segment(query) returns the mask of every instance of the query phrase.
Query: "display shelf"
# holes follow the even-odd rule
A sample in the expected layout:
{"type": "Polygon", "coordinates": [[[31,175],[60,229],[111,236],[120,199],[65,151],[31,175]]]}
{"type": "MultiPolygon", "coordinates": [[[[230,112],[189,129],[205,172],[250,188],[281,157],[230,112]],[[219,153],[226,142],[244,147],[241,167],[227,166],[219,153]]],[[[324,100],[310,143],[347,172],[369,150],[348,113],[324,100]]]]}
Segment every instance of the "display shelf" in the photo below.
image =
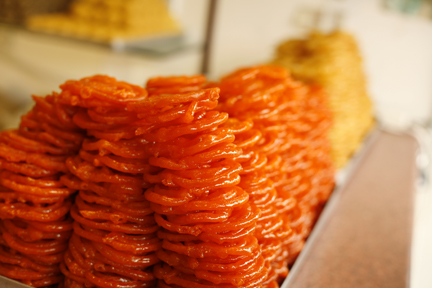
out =
{"type": "Polygon", "coordinates": [[[0,29],[4,30],[6,29],[11,31],[11,33],[26,33],[42,37],[67,40],[96,45],[113,49],[117,51],[121,50],[134,49],[142,50],[145,52],[168,53],[179,49],[184,46],[184,34],[179,32],[169,32],[145,35],[138,37],[123,38],[119,37],[104,41],[96,39],[75,37],[55,33],[51,33],[32,30],[19,25],[2,23],[0,21],[0,29]]]}
{"type": "Polygon", "coordinates": [[[409,287],[410,260],[414,205],[415,185],[417,174],[416,159],[417,143],[413,137],[406,135],[395,135],[378,130],[363,149],[343,184],[336,189],[325,208],[288,277],[281,287],[288,288],[365,287],[397,288],[409,287]]]}

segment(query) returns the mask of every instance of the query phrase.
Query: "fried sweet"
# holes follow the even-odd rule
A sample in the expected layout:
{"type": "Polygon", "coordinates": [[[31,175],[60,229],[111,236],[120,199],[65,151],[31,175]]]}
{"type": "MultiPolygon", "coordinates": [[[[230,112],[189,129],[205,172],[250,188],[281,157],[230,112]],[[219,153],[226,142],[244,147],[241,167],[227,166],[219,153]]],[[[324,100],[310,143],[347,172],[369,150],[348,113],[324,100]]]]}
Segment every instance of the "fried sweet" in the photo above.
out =
{"type": "Polygon", "coordinates": [[[142,121],[136,114],[125,109],[127,105],[147,98],[147,91],[142,88],[104,76],[96,76],[74,81],[69,81],[62,85],[61,101],[80,108],[72,119],[73,123],[88,132],[79,151],[64,162],[70,173],[61,177],[62,183],[72,189],[80,190],[70,213],[74,220],[72,237],[60,269],[66,277],[63,287],[155,287],[156,279],[152,272],[152,267],[160,261],[155,252],[161,248],[162,242],[157,236],[157,231],[161,228],[156,224],[150,204],[143,195],[145,189],[150,186],[150,182],[143,180],[143,174],[158,171],[148,163],[149,153],[144,150],[149,141],[134,133],[142,121]]]}
{"type": "MultiPolygon", "coordinates": [[[[261,164],[256,169],[257,173],[246,174],[242,179],[243,187],[251,187],[247,190],[251,195],[251,201],[256,203],[262,210],[262,222],[258,221],[257,236],[264,251],[272,265],[271,275],[276,275],[280,280],[287,276],[287,264],[292,264],[301,250],[315,220],[319,203],[325,203],[333,185],[333,168],[328,156],[327,131],[331,122],[329,114],[319,96],[314,95],[321,93],[318,89],[304,85],[293,80],[286,69],[274,66],[258,66],[238,70],[222,78],[220,82],[213,84],[221,88],[219,109],[228,113],[230,117],[243,121],[247,120],[252,121],[254,130],[249,137],[255,142],[250,146],[247,140],[243,149],[250,158],[243,160],[246,171],[253,171],[246,160],[261,164]],[[321,158],[325,159],[321,164],[321,158]]],[[[235,138],[241,141],[249,134],[238,134],[235,138]]]]}
{"type": "Polygon", "coordinates": [[[236,132],[251,128],[247,122],[237,126],[226,124],[229,116],[216,110],[219,88],[204,88],[206,79],[201,76],[189,77],[173,77],[150,79],[147,84],[149,98],[136,104],[129,104],[128,109],[135,111],[148,124],[137,130],[149,143],[147,150],[151,155],[148,162],[161,171],[144,173],[144,179],[154,185],[146,190],[145,195],[155,212],[155,220],[162,229],[158,231],[158,237],[163,240],[161,249],[157,250],[157,256],[165,263],[155,265],[154,274],[159,280],[158,287],[260,287],[267,277],[269,265],[265,261],[254,232],[260,211],[255,205],[249,205],[249,194],[239,186],[242,167],[236,158],[242,154],[241,148],[234,144],[236,132]]]}
{"type": "Polygon", "coordinates": [[[33,287],[45,287],[63,282],[63,276],[59,268],[59,264],[63,259],[73,227],[69,214],[73,201],[73,196],[76,190],[66,187],[59,179],[68,172],[65,162],[68,156],[76,154],[79,149],[84,138],[84,131],[71,121],[78,109],[69,105],[60,103],[57,92],[45,97],[33,96],[35,107],[23,117],[18,129],[0,132],[0,240],[0,274],[20,281],[33,287]]]}
{"type": "Polygon", "coordinates": [[[366,81],[360,52],[355,38],[346,32],[337,31],[327,34],[313,32],[304,39],[292,39],[280,44],[277,49],[273,64],[280,65],[290,70],[295,78],[309,84],[319,85],[325,88],[327,92],[326,98],[330,109],[333,115],[333,125],[329,132],[332,157],[337,168],[343,168],[351,156],[357,150],[365,136],[374,124],[373,106],[367,91],[366,81]]]}

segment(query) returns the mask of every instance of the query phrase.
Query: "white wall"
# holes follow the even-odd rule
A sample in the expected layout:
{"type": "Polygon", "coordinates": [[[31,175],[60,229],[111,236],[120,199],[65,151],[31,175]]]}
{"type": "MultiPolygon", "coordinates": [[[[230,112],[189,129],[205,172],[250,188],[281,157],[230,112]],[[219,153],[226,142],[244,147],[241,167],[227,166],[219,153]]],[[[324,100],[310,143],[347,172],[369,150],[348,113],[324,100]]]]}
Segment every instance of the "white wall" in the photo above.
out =
{"type": "Polygon", "coordinates": [[[432,20],[417,17],[402,15],[385,10],[379,5],[380,1],[368,0],[359,1],[355,0],[348,0],[347,15],[344,26],[355,34],[363,52],[366,69],[369,80],[369,89],[375,103],[377,111],[386,122],[402,125],[406,122],[413,121],[422,122],[431,116],[432,102],[432,20]]]}
{"type": "Polygon", "coordinates": [[[365,68],[369,81],[369,91],[374,101],[379,118],[393,125],[403,125],[411,121],[423,122],[430,116],[432,105],[432,21],[419,18],[406,16],[383,10],[382,1],[374,0],[341,0],[337,1],[323,0],[220,0],[217,15],[214,44],[211,65],[211,76],[216,78],[241,66],[253,65],[270,60],[277,44],[287,38],[304,35],[313,25],[315,11],[322,11],[322,16],[316,25],[326,30],[331,26],[331,13],[340,11],[343,15],[340,23],[342,28],[353,33],[357,38],[363,54],[365,68]]]}
{"type": "Polygon", "coordinates": [[[212,52],[211,71],[212,77],[218,77],[235,69],[242,66],[252,65],[270,60],[274,52],[275,47],[280,41],[289,37],[298,35],[303,31],[302,27],[294,26],[296,20],[295,13],[299,13],[299,8],[320,1],[266,0],[219,0],[218,4],[216,25],[214,33],[214,44],[212,52]]]}
{"type": "Polygon", "coordinates": [[[181,24],[183,29],[186,36],[186,40],[188,45],[201,45],[203,40],[207,22],[207,14],[208,10],[209,2],[208,0],[169,0],[170,7],[172,12],[181,24]]]}

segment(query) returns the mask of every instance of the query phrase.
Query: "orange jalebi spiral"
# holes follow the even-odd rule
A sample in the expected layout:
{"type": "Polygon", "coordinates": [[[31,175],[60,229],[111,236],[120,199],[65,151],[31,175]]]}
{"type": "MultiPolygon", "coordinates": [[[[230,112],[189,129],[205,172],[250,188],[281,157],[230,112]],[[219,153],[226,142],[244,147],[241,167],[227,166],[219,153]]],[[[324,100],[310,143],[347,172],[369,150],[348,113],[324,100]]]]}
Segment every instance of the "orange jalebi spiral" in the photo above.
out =
{"type": "MultiPolygon", "coordinates": [[[[236,139],[234,143],[243,150],[243,153],[235,159],[242,165],[241,180],[239,186],[243,188],[249,195],[249,203],[261,209],[261,213],[258,219],[255,234],[262,249],[262,253],[265,260],[270,264],[275,264],[275,260],[283,251],[281,239],[287,238],[293,233],[288,223],[284,223],[280,216],[275,204],[276,196],[276,191],[273,183],[266,173],[266,168],[268,160],[266,155],[260,151],[257,144],[262,141],[262,132],[254,127],[253,119],[242,118],[243,122],[239,120],[230,114],[230,119],[224,126],[230,126],[237,127],[234,132],[236,139]],[[248,128],[244,129],[238,129],[240,123],[248,123],[248,128]]],[[[279,276],[283,277],[288,271],[284,262],[278,269],[271,268],[267,280],[263,283],[263,287],[279,287],[277,281],[279,276]]],[[[208,83],[206,87],[217,87],[219,83],[208,83]]],[[[222,102],[218,108],[224,110],[224,106],[222,102]]]]}
{"type": "Polygon", "coordinates": [[[201,75],[189,78],[181,77],[158,78],[149,80],[146,86],[151,96],[138,104],[128,104],[128,109],[136,111],[147,124],[136,131],[150,143],[146,151],[152,155],[148,161],[152,166],[164,169],[157,173],[149,172],[144,174],[144,180],[156,185],[146,190],[145,195],[155,212],[156,223],[163,228],[157,234],[163,240],[162,249],[157,251],[157,256],[165,263],[156,265],[154,271],[155,276],[160,279],[158,287],[261,287],[267,277],[268,271],[254,232],[260,211],[257,207],[248,203],[249,195],[239,185],[242,165],[235,159],[243,153],[234,143],[235,134],[251,128],[247,123],[227,124],[228,114],[213,110],[218,104],[219,88],[200,89],[206,81],[201,75]]]}
{"type": "MultiPolygon", "coordinates": [[[[260,130],[254,129],[252,121],[240,121],[235,118],[230,118],[228,122],[225,126],[235,127],[234,132],[236,138],[234,143],[243,150],[242,154],[235,159],[242,165],[241,180],[239,186],[245,190],[249,195],[249,203],[259,208],[261,213],[258,219],[255,234],[262,249],[262,253],[264,258],[269,265],[275,262],[276,257],[282,253],[282,240],[290,236],[293,232],[289,225],[282,220],[275,204],[277,194],[272,181],[267,175],[266,171],[267,161],[266,155],[259,150],[257,145],[262,139],[262,134],[260,130]],[[242,123],[249,123],[247,129],[238,129],[242,123]]],[[[263,283],[263,287],[278,287],[277,279],[282,270],[270,269],[268,279],[263,283]]]]}
{"type": "MultiPolygon", "coordinates": [[[[240,120],[252,119],[254,128],[261,132],[262,136],[252,148],[256,153],[266,156],[268,160],[265,169],[267,176],[273,181],[277,194],[276,200],[268,205],[276,208],[283,220],[282,230],[285,234],[281,235],[282,247],[272,264],[273,271],[282,279],[287,275],[287,264],[292,264],[301,250],[312,225],[315,213],[310,211],[316,209],[311,203],[317,202],[315,189],[312,189],[312,179],[314,171],[318,172],[321,168],[310,160],[309,152],[316,151],[315,135],[323,135],[322,139],[326,140],[325,128],[316,128],[306,121],[309,117],[311,121],[320,122],[313,118],[313,113],[305,115],[308,110],[308,97],[310,93],[310,88],[292,80],[287,71],[281,68],[269,66],[261,66],[241,69],[223,78],[219,83],[215,84],[221,88],[221,96],[219,109],[240,120]]],[[[330,179],[323,176],[324,182],[330,179]]]]}
{"type": "MultiPolygon", "coordinates": [[[[306,230],[309,234],[318,216],[329,197],[334,187],[334,181],[335,171],[334,164],[331,158],[331,147],[328,136],[332,121],[332,116],[326,101],[327,98],[322,88],[315,86],[307,86],[308,91],[305,95],[304,105],[301,120],[305,125],[304,136],[308,143],[307,153],[302,153],[304,162],[308,164],[297,170],[304,177],[309,177],[311,185],[309,194],[302,193],[302,189],[296,189],[295,197],[298,199],[301,206],[307,206],[302,209],[311,211],[306,230]]],[[[294,163],[293,167],[299,167],[294,163]]]]}
{"type": "Polygon", "coordinates": [[[161,243],[156,234],[159,228],[154,219],[153,212],[144,196],[144,190],[149,187],[149,182],[143,180],[143,173],[155,173],[159,171],[147,163],[150,155],[145,152],[146,141],[143,136],[135,136],[135,130],[141,126],[137,115],[126,110],[126,104],[145,99],[148,93],[145,89],[104,76],[95,76],[75,81],[67,81],[61,88],[60,101],[81,107],[73,118],[73,122],[87,131],[88,136],[83,142],[82,147],[77,155],[66,160],[66,165],[72,174],[63,176],[61,180],[70,188],[80,190],[71,211],[71,215],[74,220],[74,231],[62,264],[60,268],[66,277],[65,287],[129,287],[155,287],[156,280],[152,272],[152,266],[160,261],[154,252],[160,249],[161,243]]]}
{"type": "Polygon", "coordinates": [[[68,156],[76,154],[84,137],[83,131],[73,123],[72,118],[78,109],[70,105],[60,103],[57,92],[45,97],[32,97],[36,103],[33,109],[24,116],[18,129],[0,132],[0,247],[0,274],[35,287],[42,287],[54,285],[63,281],[63,276],[60,271],[59,265],[67,248],[67,243],[72,233],[72,219],[68,216],[73,200],[72,195],[76,190],[67,187],[60,182],[60,177],[68,172],[64,161],[68,156]]]}

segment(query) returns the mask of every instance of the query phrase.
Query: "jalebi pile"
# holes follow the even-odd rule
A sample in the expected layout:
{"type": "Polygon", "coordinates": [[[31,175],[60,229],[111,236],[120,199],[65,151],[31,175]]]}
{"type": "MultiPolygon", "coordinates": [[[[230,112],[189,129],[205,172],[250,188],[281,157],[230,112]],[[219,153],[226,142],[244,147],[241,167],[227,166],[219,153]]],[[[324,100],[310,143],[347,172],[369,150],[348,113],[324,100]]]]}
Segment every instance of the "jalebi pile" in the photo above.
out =
{"type": "MultiPolygon", "coordinates": [[[[262,287],[278,287],[278,281],[285,277],[288,272],[288,268],[284,261],[275,261],[283,251],[282,240],[292,234],[292,230],[288,224],[283,222],[276,207],[275,202],[277,195],[273,182],[267,175],[266,169],[268,162],[267,155],[260,150],[258,143],[263,141],[263,133],[258,129],[254,127],[254,123],[251,118],[245,117],[238,118],[234,115],[229,115],[229,119],[224,126],[229,127],[237,127],[234,130],[235,139],[234,143],[237,147],[242,149],[243,153],[235,158],[242,166],[242,171],[240,172],[241,180],[239,186],[245,190],[249,195],[249,202],[261,210],[255,231],[255,235],[261,247],[263,256],[270,270],[266,280],[262,282],[262,287]]],[[[224,102],[219,104],[218,109],[223,111],[227,110],[224,102]]],[[[221,83],[208,83],[207,87],[219,87],[221,83]]],[[[229,100],[226,98],[221,101],[229,100]]]]}
{"type": "Polygon", "coordinates": [[[290,165],[295,169],[300,169],[302,176],[310,178],[310,191],[308,195],[294,195],[300,200],[300,204],[308,206],[310,211],[309,220],[307,224],[307,235],[311,231],[324,205],[327,201],[335,185],[335,168],[331,156],[331,147],[328,135],[333,121],[332,116],[327,103],[328,97],[323,88],[311,85],[304,88],[308,91],[304,95],[302,112],[300,119],[304,126],[303,132],[307,144],[303,149],[303,158],[306,164],[302,167],[298,167],[295,162],[290,165]]]}
{"type": "Polygon", "coordinates": [[[156,172],[148,163],[149,156],[144,149],[148,142],[141,136],[135,136],[135,130],[141,126],[137,115],[126,110],[126,104],[147,98],[147,93],[145,89],[104,76],[96,76],[76,81],[69,81],[61,86],[60,101],[82,108],[72,117],[74,123],[87,131],[87,135],[78,154],[65,160],[71,174],[63,176],[61,180],[69,187],[79,190],[75,203],[71,210],[71,215],[74,220],[74,230],[60,270],[66,275],[65,287],[155,287],[156,280],[151,270],[153,265],[159,262],[155,252],[162,245],[156,233],[159,228],[154,219],[153,212],[144,196],[144,190],[151,185],[142,178],[144,173],[156,172]]]}
{"type": "Polygon", "coordinates": [[[226,126],[238,127],[233,131],[236,138],[234,143],[243,150],[243,153],[235,159],[242,165],[241,180],[239,186],[249,193],[249,202],[262,210],[258,219],[255,234],[262,250],[263,257],[271,268],[267,279],[263,283],[263,287],[279,287],[277,281],[282,279],[287,275],[288,269],[286,263],[275,261],[278,256],[283,250],[282,243],[282,239],[286,238],[293,232],[288,224],[283,222],[276,207],[275,202],[277,194],[272,181],[267,176],[266,171],[267,157],[259,149],[257,144],[262,140],[262,133],[257,129],[253,129],[253,122],[249,120],[241,121],[233,117],[229,121],[226,126]]]}
{"type": "MultiPolygon", "coordinates": [[[[228,112],[230,116],[241,120],[252,119],[254,128],[261,132],[261,138],[252,149],[268,158],[265,168],[266,176],[273,182],[273,186],[277,193],[276,199],[267,205],[273,207],[271,215],[282,218],[283,223],[278,233],[282,243],[281,247],[272,263],[272,268],[281,280],[288,274],[287,266],[293,263],[301,250],[315,219],[315,207],[312,203],[322,202],[317,200],[316,189],[312,189],[312,183],[311,162],[307,159],[309,150],[314,151],[310,144],[314,141],[313,136],[314,127],[308,126],[305,122],[306,112],[305,95],[309,94],[310,88],[292,80],[285,69],[269,66],[261,66],[241,69],[226,76],[217,84],[221,89],[220,110],[228,112]]],[[[274,233],[262,234],[262,244],[265,251],[265,240],[275,238],[274,233]]],[[[323,120],[323,126],[317,134],[326,141],[326,122],[323,120]]],[[[267,219],[263,217],[263,223],[270,225],[267,219]]],[[[329,195],[323,195],[323,200],[329,195]]],[[[310,117],[312,121],[319,121],[310,117]]]]}
{"type": "Polygon", "coordinates": [[[316,32],[312,33],[305,39],[292,39],[280,44],[272,63],[284,67],[290,71],[294,78],[309,84],[319,85],[325,88],[327,95],[329,108],[332,113],[333,123],[329,133],[332,157],[337,168],[342,168],[361,144],[363,139],[374,124],[374,120],[372,103],[367,93],[366,80],[362,65],[361,55],[355,39],[352,35],[344,32],[337,31],[329,34],[323,34],[316,32]]]}
{"type": "Polygon", "coordinates": [[[0,274],[35,287],[58,285],[65,288],[118,287],[204,288],[209,287],[234,288],[276,288],[288,274],[290,265],[295,261],[334,185],[334,171],[327,136],[332,120],[327,104],[327,97],[323,89],[294,81],[285,69],[273,66],[258,66],[238,70],[211,84],[203,75],[151,78],[143,88],[100,75],[67,82],[60,86],[62,92],[43,97],[34,97],[36,106],[23,117],[19,129],[0,132],[0,274]]]}
{"type": "Polygon", "coordinates": [[[201,89],[206,79],[197,76],[186,79],[175,77],[150,79],[147,84],[147,88],[150,93],[149,98],[139,103],[129,104],[128,108],[137,112],[147,124],[136,131],[150,143],[147,150],[152,155],[148,162],[153,166],[162,170],[157,173],[144,173],[144,180],[155,185],[145,191],[145,196],[151,203],[157,224],[163,228],[157,232],[162,241],[162,248],[156,252],[162,263],[155,266],[154,275],[160,279],[157,287],[200,287],[261,287],[268,276],[268,270],[255,234],[256,222],[260,213],[259,209],[254,205],[249,204],[249,194],[239,186],[242,165],[235,159],[242,154],[242,150],[234,144],[236,134],[251,128],[247,123],[227,123],[228,115],[213,109],[218,105],[219,88],[201,89]],[[181,86],[178,81],[186,81],[181,86]]]}
{"type": "Polygon", "coordinates": [[[72,220],[69,216],[69,211],[74,199],[73,195],[77,190],[66,187],[59,179],[69,172],[65,164],[66,157],[77,154],[85,133],[71,120],[78,108],[59,102],[59,96],[56,92],[45,97],[32,96],[36,104],[30,112],[23,116],[19,129],[0,132],[0,274],[7,277],[12,278],[34,287],[42,287],[54,285],[64,281],[59,266],[68,245],[68,241],[72,233],[72,220]]]}

